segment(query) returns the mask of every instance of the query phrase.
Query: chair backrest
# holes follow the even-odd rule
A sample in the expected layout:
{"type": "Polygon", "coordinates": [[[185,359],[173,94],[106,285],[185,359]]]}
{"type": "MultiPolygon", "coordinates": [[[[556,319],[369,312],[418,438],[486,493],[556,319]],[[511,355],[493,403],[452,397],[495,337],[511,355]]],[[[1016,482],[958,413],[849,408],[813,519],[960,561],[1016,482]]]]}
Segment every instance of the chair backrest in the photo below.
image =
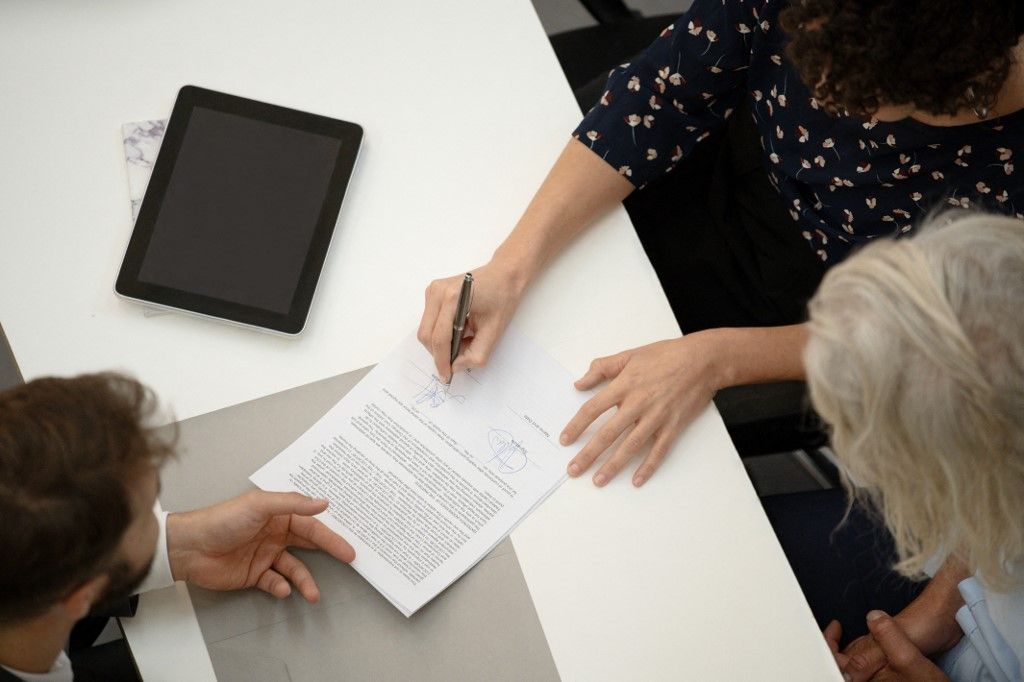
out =
{"type": "Polygon", "coordinates": [[[580,2],[596,21],[601,24],[607,24],[639,17],[640,13],[629,9],[621,0],[580,0],[580,2]]]}

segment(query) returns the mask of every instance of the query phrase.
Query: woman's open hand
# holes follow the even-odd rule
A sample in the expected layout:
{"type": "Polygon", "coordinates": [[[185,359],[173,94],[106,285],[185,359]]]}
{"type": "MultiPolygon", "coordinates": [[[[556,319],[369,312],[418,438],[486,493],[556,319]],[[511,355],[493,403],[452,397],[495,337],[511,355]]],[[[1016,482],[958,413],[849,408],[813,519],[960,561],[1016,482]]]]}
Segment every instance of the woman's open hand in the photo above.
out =
{"type": "Polygon", "coordinates": [[[593,476],[595,485],[603,486],[650,443],[650,451],[634,474],[632,483],[638,487],[648,480],[666,456],[677,436],[706,406],[720,386],[712,336],[705,332],[698,332],[681,338],[662,341],[594,360],[588,372],[574,384],[579,390],[587,390],[607,380],[611,383],[584,404],[564,429],[560,439],[563,445],[571,444],[599,417],[613,407],[617,408],[614,414],[593,436],[568,465],[568,472],[572,477],[581,474],[624,433],[629,432],[616,451],[593,476]]]}

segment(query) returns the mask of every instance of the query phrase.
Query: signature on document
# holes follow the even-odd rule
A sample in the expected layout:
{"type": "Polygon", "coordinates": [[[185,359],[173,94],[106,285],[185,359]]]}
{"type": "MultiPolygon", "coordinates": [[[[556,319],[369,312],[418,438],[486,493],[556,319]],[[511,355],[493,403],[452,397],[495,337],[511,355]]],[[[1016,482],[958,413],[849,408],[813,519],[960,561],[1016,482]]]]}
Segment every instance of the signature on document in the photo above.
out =
{"type": "Polygon", "coordinates": [[[430,408],[436,408],[450,400],[460,404],[464,403],[466,399],[464,395],[456,394],[451,391],[451,387],[445,384],[436,376],[432,375],[428,384],[413,398],[414,402],[418,405],[426,403],[430,408]]]}
{"type": "Polygon", "coordinates": [[[514,474],[525,468],[529,461],[527,457],[525,448],[513,438],[509,432],[498,429],[491,429],[488,435],[488,439],[492,455],[488,462],[497,462],[498,472],[506,474],[514,474]]]}

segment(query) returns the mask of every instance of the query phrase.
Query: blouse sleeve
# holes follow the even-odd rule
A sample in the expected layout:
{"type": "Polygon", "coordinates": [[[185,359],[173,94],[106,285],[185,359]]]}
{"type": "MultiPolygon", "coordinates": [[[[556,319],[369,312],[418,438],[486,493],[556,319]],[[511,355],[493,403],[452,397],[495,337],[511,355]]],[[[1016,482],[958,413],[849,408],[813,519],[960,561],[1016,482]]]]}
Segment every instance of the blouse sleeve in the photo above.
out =
{"type": "Polygon", "coordinates": [[[635,60],[611,70],[604,94],[575,130],[573,135],[638,187],[672,168],[699,144],[718,132],[744,94],[752,47],[762,28],[764,6],[771,0],[695,0],[690,9],[668,28],[635,60]]]}

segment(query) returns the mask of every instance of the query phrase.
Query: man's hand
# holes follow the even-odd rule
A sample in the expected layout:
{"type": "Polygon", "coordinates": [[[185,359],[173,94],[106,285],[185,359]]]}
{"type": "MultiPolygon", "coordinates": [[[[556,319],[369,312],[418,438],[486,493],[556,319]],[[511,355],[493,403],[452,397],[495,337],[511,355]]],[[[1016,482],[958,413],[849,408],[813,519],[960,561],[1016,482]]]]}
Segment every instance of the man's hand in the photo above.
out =
{"type": "Polygon", "coordinates": [[[595,484],[602,487],[650,443],[650,451],[633,476],[634,485],[639,486],[648,480],[666,456],[677,436],[708,404],[719,387],[714,346],[707,332],[699,332],[681,338],[654,343],[595,360],[586,374],[575,383],[577,389],[588,390],[607,380],[609,384],[584,404],[566,426],[559,439],[563,445],[571,444],[600,416],[613,407],[617,408],[614,414],[592,437],[568,465],[568,472],[572,477],[581,474],[625,432],[627,436],[613,455],[602,465],[592,479],[595,484]]]}
{"type": "Polygon", "coordinates": [[[908,637],[895,619],[881,611],[871,611],[867,616],[867,624],[872,636],[880,647],[888,663],[872,678],[873,682],[948,682],[948,677],[921,652],[908,637]]]}
{"type": "Polygon", "coordinates": [[[307,567],[286,548],[291,547],[322,550],[342,562],[349,563],[355,558],[355,551],[348,542],[312,517],[326,510],[328,502],[307,497],[298,493],[278,493],[252,491],[216,505],[195,511],[169,515],[167,523],[168,552],[174,580],[185,580],[202,587],[218,590],[242,589],[254,586],[278,598],[286,598],[294,585],[308,602],[315,603],[320,595],[316,583],[307,567]]]}

